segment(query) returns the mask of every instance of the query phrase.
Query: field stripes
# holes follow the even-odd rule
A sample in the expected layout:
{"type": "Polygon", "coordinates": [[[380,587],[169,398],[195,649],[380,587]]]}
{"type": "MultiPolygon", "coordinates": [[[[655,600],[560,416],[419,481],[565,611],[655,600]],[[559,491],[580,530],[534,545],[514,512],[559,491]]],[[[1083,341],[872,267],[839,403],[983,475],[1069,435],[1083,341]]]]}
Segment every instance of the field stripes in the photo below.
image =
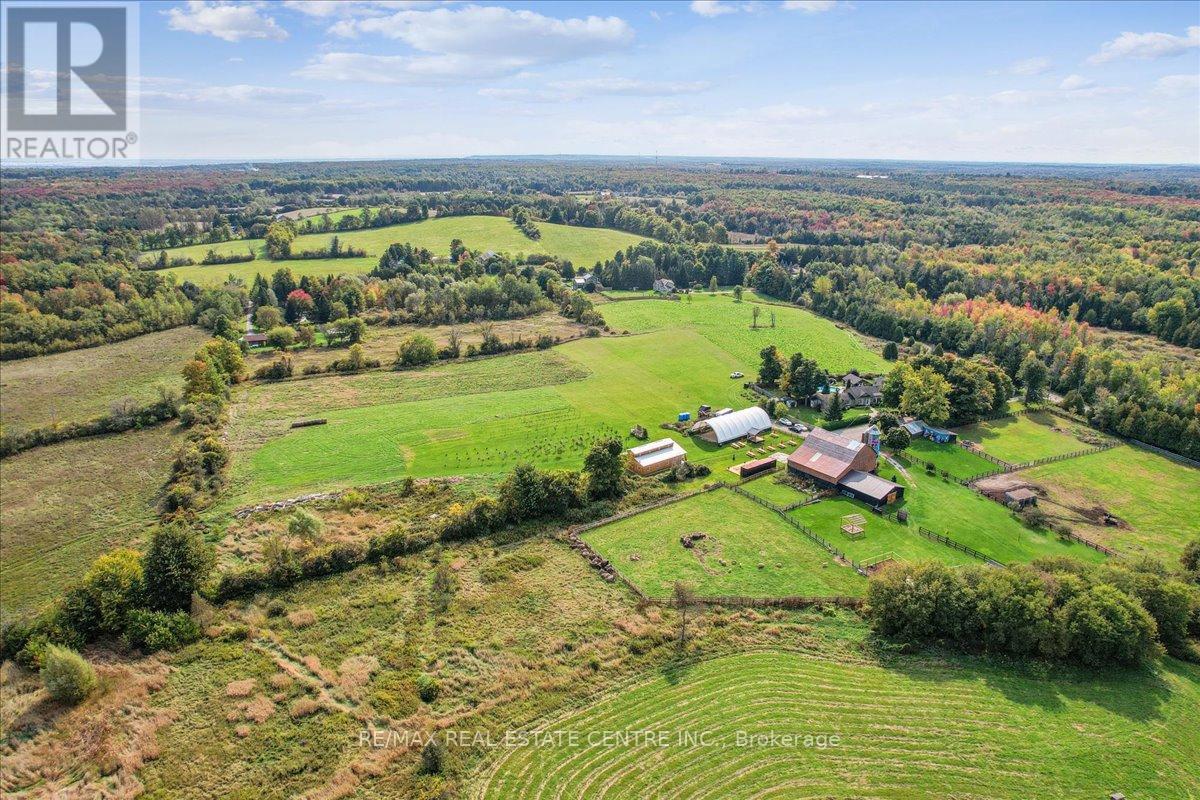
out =
{"type": "MultiPolygon", "coordinates": [[[[1128,706],[1122,708],[1100,680],[1060,678],[1061,695],[1050,687],[1041,698],[1007,697],[1022,679],[999,672],[911,665],[903,673],[876,665],[826,661],[800,654],[756,653],[725,657],[693,666],[674,685],[661,678],[608,696],[595,705],[555,721],[538,733],[576,734],[578,742],[553,746],[525,746],[505,751],[480,778],[474,798],[612,798],[907,797],[993,798],[1102,796],[1113,787],[1134,786],[1154,797],[1184,797],[1200,780],[1183,768],[1196,754],[1195,738],[1164,744],[1149,726],[1131,726],[1131,718],[1145,713],[1138,689],[1163,691],[1153,676],[1134,677],[1128,706]],[[785,744],[738,746],[738,731],[754,734],[779,733],[839,735],[839,745],[825,749],[785,744]],[[656,738],[625,742],[604,739],[616,732],[652,732],[656,738]],[[679,733],[708,734],[705,740],[680,742],[679,733]]],[[[1197,714],[1197,677],[1191,673],[1186,680],[1167,680],[1167,689],[1178,694],[1152,711],[1184,716],[1197,714]]]]}

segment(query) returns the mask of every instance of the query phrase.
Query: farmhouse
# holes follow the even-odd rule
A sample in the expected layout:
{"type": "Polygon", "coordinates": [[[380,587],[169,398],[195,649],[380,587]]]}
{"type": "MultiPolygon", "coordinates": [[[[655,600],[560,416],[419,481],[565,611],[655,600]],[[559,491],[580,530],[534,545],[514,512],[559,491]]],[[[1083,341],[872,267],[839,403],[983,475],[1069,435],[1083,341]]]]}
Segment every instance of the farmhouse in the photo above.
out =
{"type": "Polygon", "coordinates": [[[772,425],[770,418],[764,410],[758,407],[751,407],[737,411],[715,415],[697,422],[688,431],[692,434],[719,445],[771,429],[772,425]]]}
{"type": "Polygon", "coordinates": [[[261,346],[265,344],[267,340],[267,335],[262,333],[247,333],[242,337],[243,339],[249,347],[261,346]]]}
{"type": "Polygon", "coordinates": [[[686,451],[676,442],[670,438],[665,438],[632,448],[628,452],[630,470],[640,475],[649,475],[672,468],[686,460],[686,451]]]}
{"type": "Polygon", "coordinates": [[[676,287],[674,283],[671,279],[663,278],[658,278],[653,283],[653,290],[660,294],[672,294],[676,292],[676,287]]]}
{"type": "Polygon", "coordinates": [[[872,407],[882,402],[882,388],[883,380],[881,376],[871,380],[865,379],[855,373],[848,373],[843,379],[845,387],[822,387],[822,390],[810,396],[808,402],[810,407],[824,412],[830,404],[834,395],[839,394],[839,401],[842,408],[872,407]]]}
{"type": "Polygon", "coordinates": [[[603,286],[599,279],[592,272],[585,272],[575,276],[573,280],[574,286],[577,290],[590,292],[592,291],[603,290],[603,286]]]}
{"type": "Polygon", "coordinates": [[[868,445],[819,428],[814,428],[799,448],[788,457],[788,469],[792,474],[812,479],[819,485],[840,490],[844,494],[874,505],[889,504],[903,498],[903,487],[872,474],[879,464],[874,450],[868,445]]]}

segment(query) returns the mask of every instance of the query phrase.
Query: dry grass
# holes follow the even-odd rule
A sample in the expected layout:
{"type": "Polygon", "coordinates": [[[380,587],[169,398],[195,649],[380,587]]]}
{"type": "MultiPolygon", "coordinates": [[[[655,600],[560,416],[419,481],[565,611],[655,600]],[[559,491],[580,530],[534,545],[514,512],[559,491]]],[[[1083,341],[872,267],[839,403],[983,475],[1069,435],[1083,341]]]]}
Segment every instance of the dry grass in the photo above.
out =
{"type": "Polygon", "coordinates": [[[244,680],[233,681],[227,684],[225,692],[226,696],[235,698],[248,697],[256,688],[257,682],[254,678],[242,679],[244,680]]]}
{"type": "Polygon", "coordinates": [[[292,719],[300,719],[317,713],[325,707],[321,703],[311,698],[304,697],[298,699],[292,703],[289,709],[289,713],[292,719]]]}
{"type": "Polygon", "coordinates": [[[315,613],[308,609],[300,609],[287,614],[287,618],[288,622],[293,628],[300,629],[308,627],[314,624],[317,620],[315,613]]]}

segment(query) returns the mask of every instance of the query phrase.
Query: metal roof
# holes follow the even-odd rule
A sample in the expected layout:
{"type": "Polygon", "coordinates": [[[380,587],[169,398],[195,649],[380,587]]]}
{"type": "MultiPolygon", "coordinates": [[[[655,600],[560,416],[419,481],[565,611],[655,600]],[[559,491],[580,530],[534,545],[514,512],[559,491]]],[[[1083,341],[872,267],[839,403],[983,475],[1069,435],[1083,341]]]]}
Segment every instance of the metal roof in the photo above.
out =
{"type": "Polygon", "coordinates": [[[635,447],[630,450],[630,454],[641,467],[646,468],[682,455],[686,455],[686,451],[674,440],[669,437],[635,447]]]}
{"type": "Polygon", "coordinates": [[[764,410],[756,406],[725,414],[712,417],[704,421],[714,433],[718,444],[722,444],[729,441],[765,430],[769,430],[772,426],[770,418],[764,410]]]}
{"type": "Polygon", "coordinates": [[[883,501],[893,491],[899,487],[899,485],[870,473],[858,470],[851,470],[842,480],[839,484],[840,487],[856,491],[878,501],[883,501]]]}

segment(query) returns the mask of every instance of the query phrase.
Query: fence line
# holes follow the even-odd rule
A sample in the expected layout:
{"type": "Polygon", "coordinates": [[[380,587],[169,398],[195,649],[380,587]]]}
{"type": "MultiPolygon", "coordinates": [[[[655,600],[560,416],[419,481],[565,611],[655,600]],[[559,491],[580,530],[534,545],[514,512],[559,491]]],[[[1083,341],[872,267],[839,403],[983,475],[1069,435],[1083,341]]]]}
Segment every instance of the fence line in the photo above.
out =
{"type": "Polygon", "coordinates": [[[994,567],[1003,568],[1003,564],[987,556],[978,550],[962,544],[946,536],[934,532],[918,524],[917,529],[919,534],[931,540],[936,541],[966,554],[972,557],[983,561],[989,565],[994,567]]]}
{"type": "MultiPolygon", "coordinates": [[[[857,610],[863,607],[865,601],[862,597],[840,596],[791,596],[769,597],[735,596],[707,596],[693,598],[693,605],[795,609],[830,605],[857,610]]],[[[672,600],[656,599],[646,599],[646,604],[672,608],[675,604],[672,600]]]]}
{"type": "Polygon", "coordinates": [[[1079,457],[1085,455],[1101,452],[1111,449],[1119,445],[1119,441],[1110,441],[1100,445],[1094,446],[1071,452],[1042,458],[1016,465],[1011,471],[1023,470],[1046,464],[1079,457]]]}
{"type": "Polygon", "coordinates": [[[728,487],[735,492],[772,511],[788,524],[795,528],[812,541],[833,555],[849,564],[854,570],[864,577],[868,575],[866,570],[842,551],[801,523],[789,516],[783,511],[783,507],[770,502],[751,493],[736,485],[728,487]]]}

